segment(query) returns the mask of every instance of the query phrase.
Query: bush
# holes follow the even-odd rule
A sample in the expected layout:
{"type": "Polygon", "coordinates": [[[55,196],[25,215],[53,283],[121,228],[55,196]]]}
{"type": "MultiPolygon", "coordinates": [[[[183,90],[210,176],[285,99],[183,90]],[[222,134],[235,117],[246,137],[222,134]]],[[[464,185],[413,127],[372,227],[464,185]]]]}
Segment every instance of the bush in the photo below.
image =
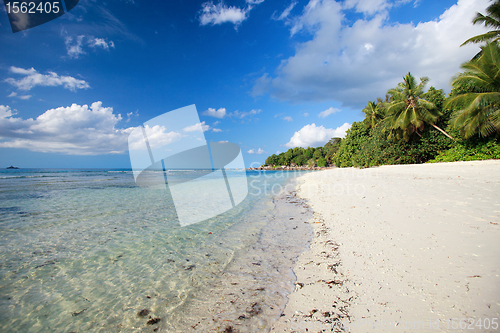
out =
{"type": "Polygon", "coordinates": [[[351,128],[347,131],[345,139],[341,140],[340,147],[333,159],[337,167],[350,167],[355,166],[356,161],[353,160],[361,151],[363,146],[369,138],[369,131],[362,122],[353,122],[351,128]]]}
{"type": "Polygon", "coordinates": [[[413,164],[426,162],[452,146],[453,141],[442,134],[431,126],[427,126],[419,136],[415,134],[409,141],[387,139],[388,134],[380,125],[374,128],[369,130],[365,128],[361,122],[353,123],[351,128],[347,133],[346,137],[341,143],[340,148],[335,157],[335,164],[339,167],[368,167],[381,165],[404,164],[413,164]]]}
{"type": "Polygon", "coordinates": [[[431,163],[440,162],[467,161],[493,159],[500,159],[500,143],[495,139],[493,138],[488,140],[464,141],[459,142],[453,147],[448,150],[441,153],[432,160],[428,161],[431,163]]]}

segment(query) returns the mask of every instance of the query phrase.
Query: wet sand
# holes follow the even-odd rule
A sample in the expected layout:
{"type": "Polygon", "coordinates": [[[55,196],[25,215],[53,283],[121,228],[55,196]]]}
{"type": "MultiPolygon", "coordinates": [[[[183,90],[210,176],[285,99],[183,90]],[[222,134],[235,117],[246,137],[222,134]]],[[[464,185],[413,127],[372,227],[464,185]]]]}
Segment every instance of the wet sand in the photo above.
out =
{"type": "Polygon", "coordinates": [[[307,200],[315,215],[309,222],[313,226],[315,235],[310,250],[301,254],[294,269],[297,279],[295,291],[291,294],[283,315],[274,325],[271,332],[327,332],[343,330],[357,332],[456,332],[465,327],[465,331],[483,332],[500,331],[500,293],[500,161],[476,161],[419,165],[389,166],[366,169],[335,169],[307,174],[299,178],[298,195],[307,200]]]}
{"type": "Polygon", "coordinates": [[[312,229],[308,222],[312,217],[312,212],[304,200],[296,196],[294,183],[292,179],[290,185],[284,186],[284,191],[273,199],[271,212],[264,227],[255,231],[256,242],[236,253],[219,278],[198,288],[184,305],[178,309],[168,322],[161,326],[163,332],[268,332],[272,325],[283,313],[287,301],[287,297],[294,289],[295,276],[292,270],[300,254],[308,249],[312,237],[312,229]]]}

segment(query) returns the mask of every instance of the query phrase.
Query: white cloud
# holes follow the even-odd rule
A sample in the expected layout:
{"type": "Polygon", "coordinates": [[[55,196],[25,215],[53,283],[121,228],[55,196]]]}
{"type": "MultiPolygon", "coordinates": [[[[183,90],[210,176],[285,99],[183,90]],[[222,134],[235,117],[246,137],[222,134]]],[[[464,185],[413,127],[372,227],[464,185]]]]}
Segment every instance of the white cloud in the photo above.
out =
{"type": "Polygon", "coordinates": [[[467,38],[488,31],[481,25],[472,25],[471,21],[476,12],[484,12],[485,8],[490,4],[488,0],[460,0],[443,13],[438,19],[426,22],[402,24],[390,21],[383,2],[352,1],[347,3],[367,13],[376,12],[372,17],[359,19],[349,26],[345,25],[344,14],[341,4],[332,0],[311,0],[301,15],[292,19],[291,35],[303,32],[312,36],[308,41],[297,43],[294,55],[282,61],[273,74],[265,73],[255,82],[252,92],[253,96],[268,94],[277,99],[295,102],[318,102],[332,100],[340,102],[345,106],[360,108],[378,96],[384,96],[387,90],[396,86],[409,71],[416,77],[427,76],[431,79],[430,85],[450,91],[449,80],[460,70],[459,65],[473,56],[480,50],[477,45],[460,46],[467,38]]]}
{"type": "Polygon", "coordinates": [[[12,93],[7,96],[8,97],[15,97],[22,100],[27,100],[31,98],[33,96],[31,95],[19,95],[15,92],[10,92],[12,93]]]}
{"type": "Polygon", "coordinates": [[[288,116],[284,116],[286,117],[282,118],[286,121],[290,122],[293,121],[292,117],[288,116]]]}
{"type": "Polygon", "coordinates": [[[202,114],[206,115],[222,119],[223,118],[226,116],[226,109],[224,108],[220,108],[217,110],[214,108],[209,108],[202,114]]]}
{"type": "Polygon", "coordinates": [[[138,110],[134,111],[136,112],[131,112],[127,113],[127,118],[126,122],[129,122],[131,120],[132,116],[136,116],[135,117],[139,116],[138,110]]]}
{"type": "Polygon", "coordinates": [[[252,109],[251,111],[247,112],[241,112],[237,110],[232,113],[229,114],[230,116],[240,118],[240,119],[245,118],[245,117],[254,115],[258,114],[263,110],[259,109],[252,109]]]}
{"type": "Polygon", "coordinates": [[[200,16],[200,25],[207,25],[209,24],[214,25],[221,24],[227,22],[231,22],[237,26],[247,18],[248,8],[243,9],[233,6],[228,7],[222,1],[215,5],[211,2],[207,2],[202,4],[202,13],[200,16]]]}
{"type": "MultiPolygon", "coordinates": [[[[148,143],[151,148],[160,147],[164,147],[168,145],[173,142],[177,141],[182,138],[182,134],[173,131],[167,132],[166,126],[156,125],[150,128],[147,124],[144,128],[148,141],[148,143]]],[[[129,145],[129,149],[134,150],[142,150],[144,146],[144,137],[141,131],[133,131],[129,136],[128,141],[129,145]]]]}
{"type": "Polygon", "coordinates": [[[65,43],[67,51],[68,56],[75,59],[79,58],[80,55],[85,54],[82,47],[83,38],[85,38],[84,34],[79,36],[77,37],[75,42],[73,44],[73,37],[69,36],[65,37],[65,43]]]}
{"type": "Polygon", "coordinates": [[[318,117],[323,118],[325,118],[330,115],[341,111],[342,110],[335,108],[331,107],[326,110],[321,112],[318,116],[318,117]]]}
{"type": "Polygon", "coordinates": [[[11,108],[8,106],[0,105],[0,121],[3,121],[4,118],[7,118],[12,116],[13,114],[11,108]]]}
{"type": "Polygon", "coordinates": [[[213,124],[213,126],[215,126],[219,124],[221,122],[219,121],[215,121],[213,124]]]}
{"type": "Polygon", "coordinates": [[[103,107],[101,102],[95,102],[90,106],[73,104],[68,107],[63,107],[47,110],[35,119],[30,119],[15,118],[9,106],[0,106],[0,136],[1,140],[0,147],[9,148],[23,148],[39,152],[60,153],[74,155],[90,155],[123,153],[127,150],[128,138],[129,133],[134,129],[133,127],[120,129],[115,127],[122,119],[121,114],[114,114],[112,107],[103,107]]]}
{"type": "Polygon", "coordinates": [[[215,132],[222,132],[222,130],[217,128],[213,128],[212,131],[215,132]]]}
{"type": "Polygon", "coordinates": [[[322,126],[317,126],[313,123],[304,126],[303,128],[296,132],[294,134],[290,140],[285,146],[290,148],[295,147],[301,147],[306,148],[310,146],[313,147],[321,146],[328,142],[332,137],[338,137],[342,138],[345,137],[346,131],[352,126],[346,122],[341,126],[334,129],[329,129],[322,126]]]}
{"type": "Polygon", "coordinates": [[[356,11],[362,13],[369,15],[372,15],[376,13],[387,9],[393,6],[389,1],[385,0],[346,0],[344,3],[344,8],[347,9],[355,8],[356,11]]]}
{"type": "Polygon", "coordinates": [[[285,20],[289,15],[292,9],[296,6],[297,2],[298,1],[292,1],[290,5],[281,13],[279,17],[275,18],[277,20],[285,20]]]}
{"type": "Polygon", "coordinates": [[[245,8],[241,8],[234,6],[228,6],[224,4],[223,0],[221,0],[216,6],[212,1],[203,3],[202,5],[201,14],[199,18],[201,25],[218,25],[224,23],[229,22],[234,24],[236,29],[242,22],[248,18],[248,13],[252,10],[254,6],[264,2],[264,0],[246,0],[247,5],[245,8]]]}
{"type": "Polygon", "coordinates": [[[257,150],[251,149],[246,152],[249,154],[263,154],[266,152],[260,148],[257,150]]]}
{"type": "Polygon", "coordinates": [[[114,48],[115,46],[113,41],[106,42],[106,40],[101,38],[91,38],[88,42],[88,44],[89,46],[94,48],[96,47],[100,47],[106,50],[107,50],[110,48],[114,48]]]}
{"type": "Polygon", "coordinates": [[[309,115],[309,113],[303,113],[304,118],[305,117],[308,117],[309,115]]]}
{"type": "Polygon", "coordinates": [[[90,88],[89,84],[86,81],[77,79],[69,76],[60,76],[54,72],[50,72],[46,75],[38,73],[34,68],[26,69],[10,66],[10,72],[17,74],[24,75],[24,78],[17,80],[13,78],[8,78],[4,81],[22,90],[27,91],[36,86],[58,86],[62,85],[63,87],[72,91],[76,91],[76,89],[86,89],[90,88]]]}
{"type": "Polygon", "coordinates": [[[209,130],[210,128],[210,126],[205,124],[205,121],[201,122],[191,126],[189,126],[184,128],[183,131],[187,132],[200,131],[204,132],[209,130]]]}
{"type": "MultiPolygon", "coordinates": [[[[204,111],[203,114],[209,116],[221,119],[227,116],[230,117],[238,118],[242,119],[248,117],[258,114],[263,111],[260,109],[254,109],[250,111],[246,112],[241,112],[237,110],[233,112],[229,113],[227,112],[225,108],[220,108],[217,110],[213,108],[208,108],[208,110],[204,111]]],[[[215,126],[220,123],[218,122],[220,121],[217,121],[212,125],[215,126]]]]}
{"type": "Polygon", "coordinates": [[[99,38],[91,36],[80,35],[75,38],[66,35],[66,31],[63,30],[64,39],[68,56],[71,58],[78,59],[81,55],[86,54],[84,47],[86,45],[93,49],[101,48],[105,50],[109,50],[111,48],[115,48],[115,45],[113,41],[107,41],[103,38],[99,38]]]}

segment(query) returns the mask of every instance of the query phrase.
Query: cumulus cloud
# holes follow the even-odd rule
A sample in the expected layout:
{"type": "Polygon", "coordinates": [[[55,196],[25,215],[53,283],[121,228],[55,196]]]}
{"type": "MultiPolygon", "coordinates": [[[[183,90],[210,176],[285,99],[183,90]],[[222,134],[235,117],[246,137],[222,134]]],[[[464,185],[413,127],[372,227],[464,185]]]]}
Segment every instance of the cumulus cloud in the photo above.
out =
{"type": "MultiPolygon", "coordinates": [[[[160,125],[156,125],[152,127],[146,125],[144,128],[148,141],[148,143],[151,148],[160,147],[164,147],[182,138],[182,134],[172,131],[168,132],[165,126],[160,125]]],[[[134,150],[142,150],[144,146],[144,137],[142,131],[133,131],[129,136],[128,141],[129,145],[129,149],[134,150]]]]}
{"type": "MultiPolygon", "coordinates": [[[[71,58],[78,59],[81,55],[86,54],[84,47],[86,45],[92,49],[101,48],[105,50],[108,50],[115,47],[114,42],[109,40],[109,42],[104,39],[91,36],[80,35],[75,38],[69,36],[65,36],[64,40],[66,47],[67,55],[71,58]]],[[[63,32],[63,36],[67,33],[63,32]]]]}
{"type": "Polygon", "coordinates": [[[222,130],[217,128],[213,128],[212,131],[215,132],[222,132],[222,130]]]}
{"type": "Polygon", "coordinates": [[[251,111],[245,112],[241,112],[237,110],[232,113],[228,114],[232,117],[234,117],[242,119],[246,117],[251,116],[258,114],[263,110],[260,109],[252,109],[251,111]]]}
{"type": "Polygon", "coordinates": [[[54,72],[49,71],[48,74],[39,74],[34,68],[26,69],[10,66],[10,72],[15,74],[24,75],[24,78],[19,79],[9,78],[5,79],[6,82],[16,87],[20,90],[28,91],[29,90],[36,86],[62,86],[67,89],[72,91],[76,91],[76,89],[86,89],[90,88],[89,84],[86,81],[77,79],[69,76],[60,76],[54,72]]]}
{"type": "Polygon", "coordinates": [[[95,102],[90,106],[73,104],[68,107],[63,107],[47,110],[35,119],[25,119],[13,117],[14,113],[9,106],[0,105],[0,147],[9,148],[23,148],[39,152],[60,153],[74,155],[90,155],[122,153],[127,150],[128,135],[134,129],[133,127],[120,129],[115,127],[122,119],[121,114],[115,114],[112,107],[103,107],[101,102],[95,102]]]}
{"type": "Polygon", "coordinates": [[[83,38],[85,38],[84,34],[83,35],[77,36],[75,41],[73,43],[73,37],[69,36],[65,37],[65,43],[67,51],[68,56],[72,58],[79,58],[80,55],[85,54],[85,53],[82,47],[83,38]]]}
{"type": "Polygon", "coordinates": [[[203,3],[199,19],[201,25],[219,25],[224,23],[229,22],[234,24],[236,29],[244,20],[248,19],[248,14],[253,8],[253,6],[261,3],[265,0],[246,0],[247,5],[245,8],[241,8],[234,6],[226,6],[222,0],[217,4],[215,5],[212,1],[203,3]]]}
{"type": "Polygon", "coordinates": [[[326,110],[321,112],[318,116],[318,117],[323,118],[325,118],[330,115],[341,111],[340,109],[336,109],[336,108],[331,107],[326,110]]]}
{"type": "Polygon", "coordinates": [[[346,136],[346,132],[351,126],[351,124],[345,123],[341,126],[334,129],[325,128],[324,126],[317,126],[313,123],[304,126],[303,128],[296,132],[294,134],[290,140],[285,146],[290,148],[295,147],[304,147],[302,148],[322,146],[327,143],[330,139],[334,137],[338,137],[342,138],[346,136]]]}
{"type": "Polygon", "coordinates": [[[360,11],[373,14],[372,16],[361,18],[350,25],[345,25],[342,3],[331,0],[311,0],[303,10],[301,15],[291,19],[290,35],[304,33],[302,37],[310,35],[309,40],[297,44],[294,55],[283,61],[276,69],[274,73],[265,73],[257,79],[252,89],[252,96],[268,94],[277,99],[295,102],[319,102],[329,100],[341,102],[343,106],[361,107],[378,96],[384,96],[386,91],[402,81],[402,77],[409,71],[416,77],[427,76],[431,79],[430,84],[449,91],[449,79],[458,72],[461,63],[468,60],[480,50],[477,45],[459,46],[467,38],[487,31],[483,26],[470,24],[476,12],[484,12],[485,8],[490,4],[488,0],[460,0],[443,13],[438,19],[426,22],[402,24],[389,21],[388,11],[384,1],[348,1],[344,6],[354,6],[360,11]]]}
{"type": "Polygon", "coordinates": [[[187,132],[200,131],[204,132],[209,130],[210,128],[210,126],[205,124],[205,121],[201,122],[191,126],[189,126],[184,128],[183,131],[187,132]]]}
{"type": "Polygon", "coordinates": [[[105,39],[99,38],[91,38],[88,42],[88,44],[89,46],[94,48],[98,47],[108,50],[115,47],[114,42],[112,41],[107,42],[105,39]]]}
{"type": "Polygon", "coordinates": [[[286,116],[282,119],[289,122],[293,121],[292,117],[288,116],[286,116]]]}
{"type": "MultiPolygon", "coordinates": [[[[241,119],[253,116],[258,114],[263,111],[260,109],[251,109],[253,110],[247,112],[245,111],[239,111],[237,110],[233,112],[228,113],[226,109],[224,108],[220,108],[216,110],[215,108],[208,108],[208,110],[204,111],[203,114],[209,116],[221,119],[227,116],[228,117],[237,118],[241,119]]],[[[220,121],[217,121],[212,125],[215,126],[220,123],[218,122],[220,121]]]]}
{"type": "Polygon", "coordinates": [[[258,150],[251,149],[246,152],[249,154],[263,154],[266,152],[260,148],[258,148],[258,150]]]}
{"type": "Polygon", "coordinates": [[[5,118],[11,117],[13,114],[11,108],[8,106],[0,105],[0,121],[4,119],[5,118]]]}
{"type": "Polygon", "coordinates": [[[132,116],[136,116],[135,117],[139,116],[138,110],[134,111],[136,112],[131,112],[127,113],[127,118],[126,122],[129,122],[131,120],[132,116]]]}
{"type": "Polygon", "coordinates": [[[202,114],[207,115],[213,117],[219,118],[221,119],[225,117],[226,115],[226,109],[224,108],[220,108],[217,110],[214,108],[208,108],[208,110],[204,111],[204,113],[202,114]]]}
{"type": "MultiPolygon", "coordinates": [[[[354,8],[358,12],[363,13],[368,15],[372,15],[376,13],[387,9],[392,7],[392,3],[386,0],[346,0],[344,3],[344,9],[350,9],[354,8]]],[[[407,0],[403,2],[408,2],[407,0]]]]}
{"type": "Polygon", "coordinates": [[[211,2],[207,2],[202,4],[202,13],[200,16],[200,24],[203,25],[209,25],[207,24],[216,25],[221,24],[226,22],[230,22],[237,26],[247,18],[248,8],[240,8],[233,6],[226,6],[222,1],[215,5],[211,2]]]}

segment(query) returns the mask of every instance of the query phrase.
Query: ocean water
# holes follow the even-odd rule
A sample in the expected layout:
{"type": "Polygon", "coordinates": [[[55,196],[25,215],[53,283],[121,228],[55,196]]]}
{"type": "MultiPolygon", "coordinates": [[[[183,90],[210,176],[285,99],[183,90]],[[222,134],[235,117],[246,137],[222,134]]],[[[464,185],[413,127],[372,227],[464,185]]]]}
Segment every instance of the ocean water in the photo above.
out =
{"type": "MultiPolygon", "coordinates": [[[[222,214],[202,222],[183,227],[178,222],[173,203],[168,191],[136,187],[132,172],[127,170],[21,169],[0,171],[0,331],[5,332],[98,332],[187,331],[187,326],[196,331],[224,330],[224,323],[215,325],[216,319],[202,321],[213,315],[213,304],[225,305],[224,294],[239,283],[243,284],[240,292],[253,288],[256,280],[265,280],[265,293],[245,311],[248,304],[241,301],[232,303],[232,312],[242,311],[256,315],[267,312],[260,308],[272,303],[281,308],[293,279],[290,269],[291,261],[307,246],[307,240],[292,246],[298,226],[288,227],[295,222],[292,217],[277,222],[274,199],[299,172],[247,172],[250,193],[241,204],[222,214]],[[277,275],[258,272],[268,266],[281,273],[277,275]],[[250,251],[258,252],[260,258],[250,255],[250,251]],[[139,313],[141,309],[148,309],[143,317],[139,313]],[[150,321],[160,317],[159,323],[150,321]],[[289,247],[279,245],[289,242],[289,247]]],[[[262,318],[257,321],[237,322],[240,331],[267,331],[272,320],[262,318]]],[[[307,210],[289,195],[285,194],[302,214],[307,210]]],[[[227,172],[229,178],[245,176],[245,171],[227,172]]],[[[301,240],[309,232],[301,228],[301,240]]],[[[276,316],[276,311],[269,310],[269,316],[276,316]]]]}

